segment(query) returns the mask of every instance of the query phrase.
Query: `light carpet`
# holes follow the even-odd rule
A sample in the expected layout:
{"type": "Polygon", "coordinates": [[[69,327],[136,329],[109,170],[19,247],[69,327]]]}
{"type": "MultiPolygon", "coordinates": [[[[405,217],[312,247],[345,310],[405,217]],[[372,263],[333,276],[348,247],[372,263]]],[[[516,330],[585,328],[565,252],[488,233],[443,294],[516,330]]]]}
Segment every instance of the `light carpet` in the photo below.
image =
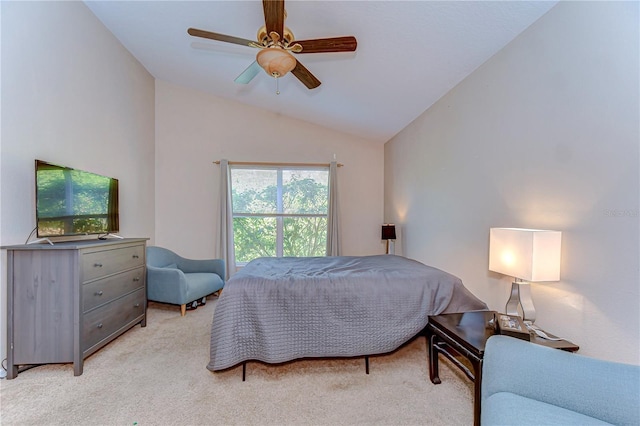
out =
{"type": "Polygon", "coordinates": [[[471,425],[473,389],[470,381],[453,365],[441,358],[440,367],[441,384],[435,386],[429,381],[425,338],[418,338],[393,353],[370,358],[370,374],[366,376],[364,359],[324,359],[304,360],[271,366],[253,361],[247,364],[247,380],[243,383],[241,366],[222,372],[208,372],[210,328],[217,299],[211,297],[207,304],[180,318],[178,306],[149,303],[147,327],[137,326],[85,360],[83,375],[74,378],[72,364],[46,365],[23,371],[15,380],[0,380],[0,421],[2,425],[350,425],[471,425]]]}

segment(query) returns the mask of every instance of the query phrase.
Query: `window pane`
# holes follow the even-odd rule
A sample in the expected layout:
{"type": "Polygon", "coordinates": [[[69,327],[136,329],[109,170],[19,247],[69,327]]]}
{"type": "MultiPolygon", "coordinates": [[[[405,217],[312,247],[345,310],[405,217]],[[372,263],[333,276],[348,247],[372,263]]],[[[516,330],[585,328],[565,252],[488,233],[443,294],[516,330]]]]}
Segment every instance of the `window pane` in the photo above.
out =
{"type": "Polygon", "coordinates": [[[304,217],[302,218],[283,218],[283,225],[284,230],[283,241],[283,255],[299,257],[322,256],[326,254],[327,217],[304,217]]]}
{"type": "Polygon", "coordinates": [[[234,217],[233,221],[234,227],[234,243],[236,259],[237,262],[248,262],[259,257],[276,257],[276,218],[244,217],[234,217]]]}
{"type": "Polygon", "coordinates": [[[261,169],[253,169],[243,166],[231,167],[231,173],[236,259],[238,263],[246,263],[258,257],[291,256],[324,256],[326,252],[329,176],[328,168],[306,170],[274,166],[261,169]]]}
{"type": "Polygon", "coordinates": [[[283,213],[288,214],[322,214],[326,215],[328,210],[328,170],[297,170],[283,170],[283,213]]]}
{"type": "Polygon", "coordinates": [[[233,213],[277,213],[277,170],[259,170],[236,168],[232,168],[231,174],[233,213]]]}

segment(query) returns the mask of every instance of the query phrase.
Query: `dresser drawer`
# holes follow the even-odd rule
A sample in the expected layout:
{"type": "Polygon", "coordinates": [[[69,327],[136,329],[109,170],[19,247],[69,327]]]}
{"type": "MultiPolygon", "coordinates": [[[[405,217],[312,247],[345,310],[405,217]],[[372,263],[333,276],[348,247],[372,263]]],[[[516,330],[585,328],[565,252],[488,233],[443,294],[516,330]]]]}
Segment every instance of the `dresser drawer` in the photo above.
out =
{"type": "Polygon", "coordinates": [[[82,310],[85,312],[119,297],[136,289],[144,286],[145,272],[144,266],[139,268],[98,280],[83,285],[82,292],[83,305],[82,310]]]}
{"type": "Polygon", "coordinates": [[[120,248],[116,248],[109,250],[83,253],[82,260],[83,281],[85,282],[125,270],[144,265],[144,258],[145,245],[136,245],[120,248]]]}
{"type": "Polygon", "coordinates": [[[83,325],[83,351],[87,350],[102,340],[106,338],[127,324],[144,314],[145,310],[146,295],[143,287],[141,289],[115,300],[92,311],[84,314],[83,325]]]}

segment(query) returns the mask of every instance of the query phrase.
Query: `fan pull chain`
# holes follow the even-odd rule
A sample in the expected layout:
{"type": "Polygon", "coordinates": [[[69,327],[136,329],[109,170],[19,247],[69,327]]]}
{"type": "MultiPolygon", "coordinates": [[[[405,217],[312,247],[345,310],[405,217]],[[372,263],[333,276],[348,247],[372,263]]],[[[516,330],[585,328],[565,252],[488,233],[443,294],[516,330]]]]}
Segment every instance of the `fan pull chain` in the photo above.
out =
{"type": "Polygon", "coordinates": [[[280,94],[279,87],[278,77],[276,74],[275,78],[276,84],[276,95],[279,95],[280,94]]]}

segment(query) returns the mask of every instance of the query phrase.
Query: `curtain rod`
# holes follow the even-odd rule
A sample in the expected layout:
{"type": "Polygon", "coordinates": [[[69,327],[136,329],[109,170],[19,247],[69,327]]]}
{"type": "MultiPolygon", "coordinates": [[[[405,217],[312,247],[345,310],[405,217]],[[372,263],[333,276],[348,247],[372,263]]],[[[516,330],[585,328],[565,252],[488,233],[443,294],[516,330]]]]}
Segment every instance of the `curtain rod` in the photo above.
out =
{"type": "MultiPolygon", "coordinates": [[[[229,161],[228,163],[229,165],[252,166],[275,166],[286,167],[290,166],[299,167],[329,167],[331,163],[287,163],[265,162],[249,162],[229,161]]],[[[220,160],[216,160],[213,164],[220,164],[220,160]]],[[[343,164],[339,163],[338,162],[337,166],[342,168],[343,164]]]]}

